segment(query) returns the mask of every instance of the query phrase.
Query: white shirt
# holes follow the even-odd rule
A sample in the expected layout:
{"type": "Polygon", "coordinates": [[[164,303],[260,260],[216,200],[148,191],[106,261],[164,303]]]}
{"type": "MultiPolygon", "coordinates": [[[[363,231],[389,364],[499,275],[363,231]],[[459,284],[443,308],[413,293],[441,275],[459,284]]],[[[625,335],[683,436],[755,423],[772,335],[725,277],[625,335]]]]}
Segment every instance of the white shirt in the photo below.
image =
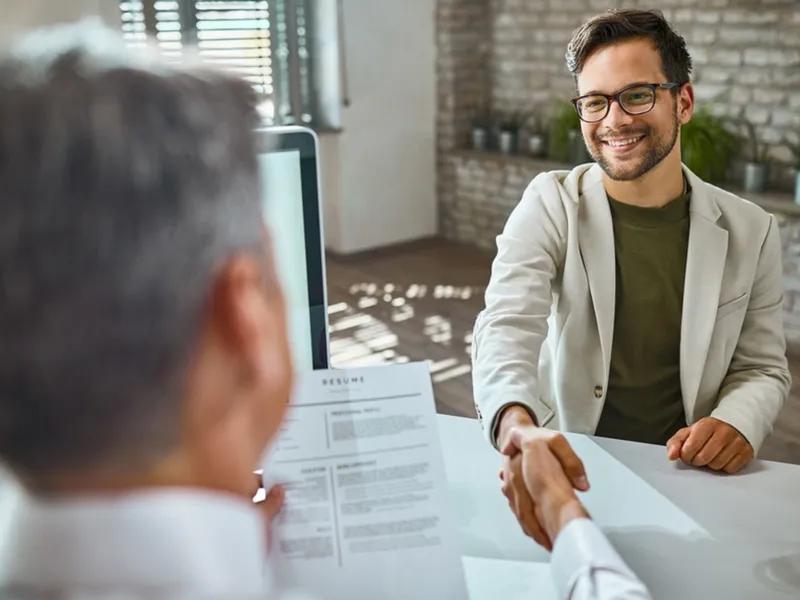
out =
{"type": "Polygon", "coordinates": [[[551,562],[551,568],[559,598],[565,600],[653,600],[644,585],[627,566],[594,522],[588,519],[574,519],[562,530],[554,544],[551,562]]]}
{"type": "Polygon", "coordinates": [[[169,489],[129,494],[113,499],[86,498],[46,502],[27,498],[16,507],[3,543],[2,571],[0,575],[0,597],[6,598],[5,589],[22,589],[24,598],[36,598],[56,589],[60,598],[82,600],[129,598],[265,598],[272,583],[267,567],[266,526],[260,512],[251,504],[226,495],[189,490],[169,489]]]}
{"type": "MultiPolygon", "coordinates": [[[[31,600],[57,598],[61,600],[257,600],[313,600],[301,592],[282,589],[272,569],[276,564],[266,550],[266,524],[256,506],[221,494],[171,489],[130,494],[113,499],[80,499],[45,502],[26,499],[14,508],[10,524],[2,540],[2,558],[0,564],[0,596],[5,600],[31,600]]],[[[592,521],[584,519],[571,522],[556,539],[551,568],[561,600],[650,600],[650,596],[592,521]]]]}

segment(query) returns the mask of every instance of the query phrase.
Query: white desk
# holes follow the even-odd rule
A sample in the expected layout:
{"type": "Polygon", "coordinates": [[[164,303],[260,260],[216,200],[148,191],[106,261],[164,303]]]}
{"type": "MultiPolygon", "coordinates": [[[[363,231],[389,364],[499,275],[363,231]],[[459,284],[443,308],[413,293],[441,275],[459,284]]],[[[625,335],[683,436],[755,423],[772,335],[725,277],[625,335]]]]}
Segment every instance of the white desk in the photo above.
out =
{"type": "MultiPolygon", "coordinates": [[[[627,562],[647,584],[656,600],[762,600],[800,598],[800,466],[757,461],[735,476],[721,475],[668,462],[662,447],[568,434],[568,439],[584,461],[592,488],[581,500],[627,562]]],[[[483,437],[477,420],[440,416],[439,423],[446,470],[464,556],[527,562],[526,569],[517,568],[516,573],[536,574],[536,600],[555,598],[548,577],[548,554],[523,535],[501,492],[498,476],[500,458],[483,437]]]]}
{"type": "MultiPolygon", "coordinates": [[[[669,463],[660,447],[567,434],[568,439],[584,461],[592,488],[581,500],[627,562],[647,584],[656,600],[783,600],[800,598],[800,466],[757,461],[737,476],[726,476],[669,463]]],[[[498,474],[501,459],[484,438],[476,420],[439,415],[439,431],[455,519],[467,566],[488,569],[467,574],[474,584],[477,574],[480,591],[469,600],[556,600],[549,572],[549,554],[523,535],[500,490],[498,474]],[[533,587],[534,591],[523,596],[496,594],[498,574],[506,574],[513,588],[533,587]],[[490,560],[470,562],[474,558],[490,560]]],[[[0,540],[18,497],[15,487],[0,479],[0,540]]]]}

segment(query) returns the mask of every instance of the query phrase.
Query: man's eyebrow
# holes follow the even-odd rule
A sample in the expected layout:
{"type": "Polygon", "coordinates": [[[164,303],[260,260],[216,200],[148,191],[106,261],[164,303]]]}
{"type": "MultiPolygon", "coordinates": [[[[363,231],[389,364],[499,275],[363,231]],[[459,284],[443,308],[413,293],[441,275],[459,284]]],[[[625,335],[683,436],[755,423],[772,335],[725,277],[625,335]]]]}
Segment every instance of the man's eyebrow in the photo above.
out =
{"type": "Polygon", "coordinates": [[[631,82],[620,88],[614,92],[607,94],[603,91],[595,90],[588,91],[584,93],[579,94],[579,97],[590,95],[610,95],[614,94],[631,87],[635,86],[644,85],[648,85],[653,82],[641,80],[641,81],[631,82]]]}

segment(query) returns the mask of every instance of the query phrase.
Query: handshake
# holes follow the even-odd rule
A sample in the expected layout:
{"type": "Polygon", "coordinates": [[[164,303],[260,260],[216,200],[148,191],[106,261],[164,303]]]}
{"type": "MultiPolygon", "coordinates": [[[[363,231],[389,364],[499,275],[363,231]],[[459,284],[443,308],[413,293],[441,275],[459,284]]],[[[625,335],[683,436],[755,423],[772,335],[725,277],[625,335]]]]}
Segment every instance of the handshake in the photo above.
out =
{"type": "Polygon", "coordinates": [[[575,490],[588,491],[589,485],[583,464],[561,433],[529,425],[512,425],[503,435],[500,448],[504,456],[504,465],[500,472],[503,493],[506,497],[525,534],[550,551],[559,533],[573,519],[590,517],[576,495],[575,490]]]}
{"type": "MultiPolygon", "coordinates": [[[[576,495],[576,491],[588,491],[589,483],[583,464],[561,432],[536,427],[526,411],[512,407],[503,414],[497,441],[504,458],[500,476],[503,491],[525,534],[551,552],[557,536],[571,520],[590,517],[576,495]]],[[[677,432],[667,443],[667,456],[669,460],[729,473],[736,473],[753,459],[753,448],[739,432],[728,424],[712,417],[707,417],[677,432]]]]}

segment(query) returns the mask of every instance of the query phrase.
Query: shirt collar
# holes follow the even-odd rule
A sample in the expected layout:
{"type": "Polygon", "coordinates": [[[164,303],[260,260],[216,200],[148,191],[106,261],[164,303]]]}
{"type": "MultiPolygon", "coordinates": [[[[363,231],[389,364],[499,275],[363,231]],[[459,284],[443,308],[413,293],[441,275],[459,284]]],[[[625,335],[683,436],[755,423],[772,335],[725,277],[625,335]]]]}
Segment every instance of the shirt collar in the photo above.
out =
{"type": "Polygon", "coordinates": [[[182,592],[196,590],[202,595],[260,594],[268,588],[266,525],[261,513],[253,504],[226,495],[187,490],[159,490],[129,494],[111,499],[89,498],[49,501],[27,498],[18,505],[3,543],[3,571],[0,575],[1,585],[57,589],[167,589],[182,592]]]}

